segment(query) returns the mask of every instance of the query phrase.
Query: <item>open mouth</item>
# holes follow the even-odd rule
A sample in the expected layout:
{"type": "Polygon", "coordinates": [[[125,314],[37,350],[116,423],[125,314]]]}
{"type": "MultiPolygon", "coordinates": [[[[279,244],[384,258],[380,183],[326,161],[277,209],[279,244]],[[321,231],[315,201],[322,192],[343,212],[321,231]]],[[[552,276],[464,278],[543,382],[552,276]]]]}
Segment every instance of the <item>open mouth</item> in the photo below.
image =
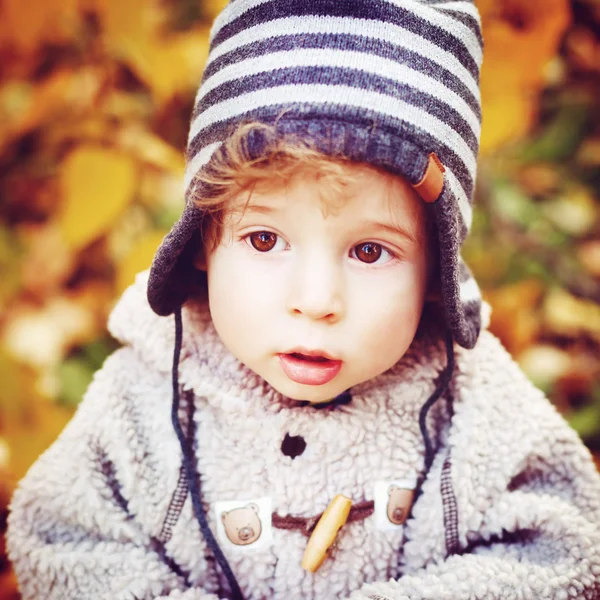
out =
{"type": "Polygon", "coordinates": [[[291,353],[288,355],[300,360],[311,362],[328,362],[332,360],[328,358],[323,356],[317,356],[307,355],[299,353],[291,353]]]}
{"type": "Polygon", "coordinates": [[[330,358],[321,354],[306,354],[299,352],[292,352],[290,353],[283,353],[278,355],[282,369],[286,376],[294,382],[306,385],[323,385],[335,378],[341,369],[343,361],[330,358]]]}

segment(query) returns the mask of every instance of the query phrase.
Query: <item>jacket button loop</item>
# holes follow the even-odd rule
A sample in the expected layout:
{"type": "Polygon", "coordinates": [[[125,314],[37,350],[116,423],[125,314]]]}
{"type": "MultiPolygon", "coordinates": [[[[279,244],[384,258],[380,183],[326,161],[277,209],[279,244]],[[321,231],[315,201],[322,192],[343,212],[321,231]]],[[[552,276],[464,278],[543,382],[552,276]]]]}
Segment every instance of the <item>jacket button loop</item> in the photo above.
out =
{"type": "Polygon", "coordinates": [[[333,499],[319,520],[307,544],[301,564],[302,568],[313,573],[317,571],[326,557],[328,550],[334,542],[340,528],[346,523],[351,507],[352,503],[350,499],[338,493],[333,499]]]}

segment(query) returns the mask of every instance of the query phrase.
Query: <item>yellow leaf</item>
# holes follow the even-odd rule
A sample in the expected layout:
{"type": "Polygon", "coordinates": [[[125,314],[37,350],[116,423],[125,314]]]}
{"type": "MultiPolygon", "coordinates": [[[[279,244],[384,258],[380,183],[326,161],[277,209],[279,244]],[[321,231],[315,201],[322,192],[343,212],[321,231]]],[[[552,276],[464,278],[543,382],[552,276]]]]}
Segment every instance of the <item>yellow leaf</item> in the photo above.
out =
{"type": "MultiPolygon", "coordinates": [[[[590,137],[583,141],[577,153],[577,162],[578,162],[585,166],[592,167],[600,167],[600,136],[593,136],[595,137],[590,137]]],[[[600,50],[599,52],[599,59],[600,57],[600,50]]]]}
{"type": "Polygon", "coordinates": [[[136,156],[138,160],[142,161],[159,169],[168,171],[182,176],[185,168],[185,157],[183,153],[175,148],[153,133],[133,123],[132,125],[123,127],[119,132],[117,138],[117,142],[120,148],[136,156]]]}
{"type": "Polygon", "coordinates": [[[2,342],[7,351],[21,362],[39,370],[54,367],[64,358],[69,350],[75,345],[87,342],[99,333],[94,320],[94,316],[87,307],[66,296],[50,298],[43,308],[22,303],[18,309],[10,313],[10,318],[3,331],[2,342]]]}
{"type": "Polygon", "coordinates": [[[15,46],[19,50],[27,53],[33,51],[43,42],[48,41],[59,42],[63,40],[75,31],[75,24],[79,18],[77,0],[63,0],[56,2],[49,0],[30,0],[25,4],[20,0],[4,0],[0,5],[0,45],[6,44],[15,46]]]}
{"type": "Polygon", "coordinates": [[[0,130],[0,151],[12,138],[17,128],[14,123],[18,123],[23,119],[23,115],[27,113],[31,109],[34,99],[34,87],[30,83],[22,81],[6,81],[0,87],[0,119],[4,126],[0,130]]]}
{"type": "Polygon", "coordinates": [[[208,30],[200,29],[181,34],[164,40],[156,39],[149,49],[149,70],[145,75],[158,101],[163,102],[167,100],[176,92],[191,89],[195,89],[200,82],[201,76],[208,54],[208,30]]]}
{"type": "Polygon", "coordinates": [[[76,256],[74,252],[66,246],[63,236],[54,222],[50,222],[42,225],[38,224],[21,227],[21,235],[27,251],[21,263],[21,280],[23,288],[36,297],[43,299],[59,291],[70,276],[75,263],[76,256]]]}
{"type": "Polygon", "coordinates": [[[591,233],[597,222],[597,202],[590,189],[582,185],[572,184],[567,186],[563,194],[545,202],[543,206],[543,212],[558,228],[573,236],[583,237],[586,233],[591,233]]]}
{"type": "Polygon", "coordinates": [[[225,7],[229,2],[229,0],[210,0],[209,2],[205,2],[203,6],[203,10],[209,19],[214,19],[225,7]]]}
{"type": "Polygon", "coordinates": [[[546,197],[556,193],[562,182],[563,174],[556,169],[556,164],[540,162],[536,163],[526,164],[521,167],[518,174],[518,182],[527,195],[537,197],[546,197]]]}
{"type": "Polygon", "coordinates": [[[24,476],[27,470],[42,452],[53,442],[72,416],[72,411],[47,401],[39,400],[33,406],[29,407],[29,422],[17,423],[5,434],[12,451],[11,456],[10,470],[17,480],[24,476]]]}
{"type": "Polygon", "coordinates": [[[0,439],[4,448],[8,447],[8,454],[3,457],[8,459],[8,464],[4,466],[0,464],[0,484],[8,481],[16,481],[21,478],[40,453],[53,441],[69,419],[73,411],[62,408],[40,395],[36,387],[37,372],[14,359],[0,346],[0,379],[3,383],[3,393],[0,397],[0,439]]]}
{"type": "Polygon", "coordinates": [[[546,67],[557,54],[562,37],[570,21],[570,5],[568,0],[532,0],[528,2],[521,0],[476,0],[482,17],[483,34],[485,41],[485,55],[481,76],[481,86],[484,129],[482,135],[482,152],[489,151],[508,141],[516,140],[528,132],[536,114],[538,98],[547,76],[546,67]]]}
{"type": "Polygon", "coordinates": [[[66,241],[74,249],[82,248],[105,233],[119,216],[132,198],[136,183],[136,167],[132,158],[113,150],[90,146],[82,146],[70,154],[61,166],[61,185],[64,193],[63,208],[60,214],[60,226],[66,241]]]}
{"type": "Polygon", "coordinates": [[[137,273],[149,267],[156,251],[163,239],[166,232],[152,231],[142,236],[129,253],[120,261],[118,265],[116,287],[119,296],[128,286],[132,284],[137,273]]]}
{"type": "Polygon", "coordinates": [[[491,152],[506,143],[523,137],[529,130],[536,114],[537,98],[531,94],[527,95],[521,91],[514,91],[503,94],[491,94],[484,99],[483,112],[483,122],[480,145],[481,153],[485,154],[491,152]]]}
{"type": "Polygon", "coordinates": [[[537,385],[545,388],[553,384],[566,373],[571,367],[571,359],[568,352],[547,344],[536,344],[526,349],[519,357],[519,364],[524,371],[534,382],[537,385]]]}
{"type": "Polygon", "coordinates": [[[586,334],[600,341],[600,307],[594,302],[578,298],[560,289],[552,291],[546,299],[543,309],[545,324],[551,331],[560,335],[575,337],[582,334],[586,334]]]}
{"type": "MultiPolygon", "coordinates": [[[[570,22],[571,16],[569,0],[532,0],[528,2],[523,0],[476,0],[482,17],[482,25],[486,47],[484,69],[489,68],[494,72],[498,66],[508,75],[512,72],[514,77],[530,80],[541,79],[541,68],[557,51],[563,35],[570,22]]],[[[497,85],[500,90],[505,82],[499,80],[497,85]]]]}
{"type": "Polygon", "coordinates": [[[208,53],[208,32],[205,28],[163,38],[157,35],[147,35],[135,48],[129,43],[126,51],[127,61],[140,78],[144,80],[151,89],[158,102],[164,102],[177,92],[193,89],[199,84],[208,53]]]}
{"type": "Polygon", "coordinates": [[[43,121],[54,117],[58,114],[62,116],[70,116],[88,113],[102,91],[107,76],[104,70],[94,67],[83,67],[78,69],[65,68],[55,71],[36,88],[34,100],[24,119],[23,127],[29,129],[33,128],[43,121]]]}
{"type": "Polygon", "coordinates": [[[162,17],[159,6],[146,0],[108,1],[96,1],[99,12],[106,45],[113,54],[126,62],[151,89],[159,102],[165,101],[178,91],[196,87],[199,82],[208,51],[208,28],[200,27],[187,32],[166,36],[159,31],[162,17]]]}

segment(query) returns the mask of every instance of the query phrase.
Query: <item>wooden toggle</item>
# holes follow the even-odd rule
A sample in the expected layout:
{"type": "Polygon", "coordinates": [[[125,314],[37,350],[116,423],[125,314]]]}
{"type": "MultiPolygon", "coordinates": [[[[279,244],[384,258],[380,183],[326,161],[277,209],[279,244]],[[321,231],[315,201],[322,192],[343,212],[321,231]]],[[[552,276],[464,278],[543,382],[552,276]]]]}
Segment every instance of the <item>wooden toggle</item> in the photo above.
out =
{"type": "Polygon", "coordinates": [[[330,548],[334,542],[340,529],[347,521],[350,511],[352,503],[350,499],[338,493],[333,499],[321,517],[309,539],[301,564],[304,569],[313,573],[317,571],[325,559],[330,548]]]}

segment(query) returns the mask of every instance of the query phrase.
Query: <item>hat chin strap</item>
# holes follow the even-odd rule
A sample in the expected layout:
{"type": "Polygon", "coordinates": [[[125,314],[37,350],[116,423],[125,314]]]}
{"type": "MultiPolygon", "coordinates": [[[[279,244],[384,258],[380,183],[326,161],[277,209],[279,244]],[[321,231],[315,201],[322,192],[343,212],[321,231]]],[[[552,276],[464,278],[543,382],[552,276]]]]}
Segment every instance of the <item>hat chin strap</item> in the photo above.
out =
{"type": "Polygon", "coordinates": [[[434,391],[421,408],[419,415],[419,426],[423,438],[425,449],[425,456],[423,480],[431,466],[435,453],[433,449],[426,422],[428,412],[446,390],[452,378],[455,362],[452,333],[447,328],[445,338],[447,362],[446,366],[440,375],[439,380],[434,391]]]}
{"type": "Polygon", "coordinates": [[[175,344],[172,369],[172,386],[173,395],[171,419],[182,450],[182,459],[188,483],[194,513],[202,534],[227,580],[230,586],[233,600],[243,600],[242,592],[228,562],[210,528],[202,504],[202,496],[199,477],[197,472],[192,440],[187,438],[182,428],[178,413],[180,402],[180,393],[178,377],[178,370],[182,346],[183,329],[182,324],[182,309],[179,305],[174,312],[175,322],[175,344]]]}

